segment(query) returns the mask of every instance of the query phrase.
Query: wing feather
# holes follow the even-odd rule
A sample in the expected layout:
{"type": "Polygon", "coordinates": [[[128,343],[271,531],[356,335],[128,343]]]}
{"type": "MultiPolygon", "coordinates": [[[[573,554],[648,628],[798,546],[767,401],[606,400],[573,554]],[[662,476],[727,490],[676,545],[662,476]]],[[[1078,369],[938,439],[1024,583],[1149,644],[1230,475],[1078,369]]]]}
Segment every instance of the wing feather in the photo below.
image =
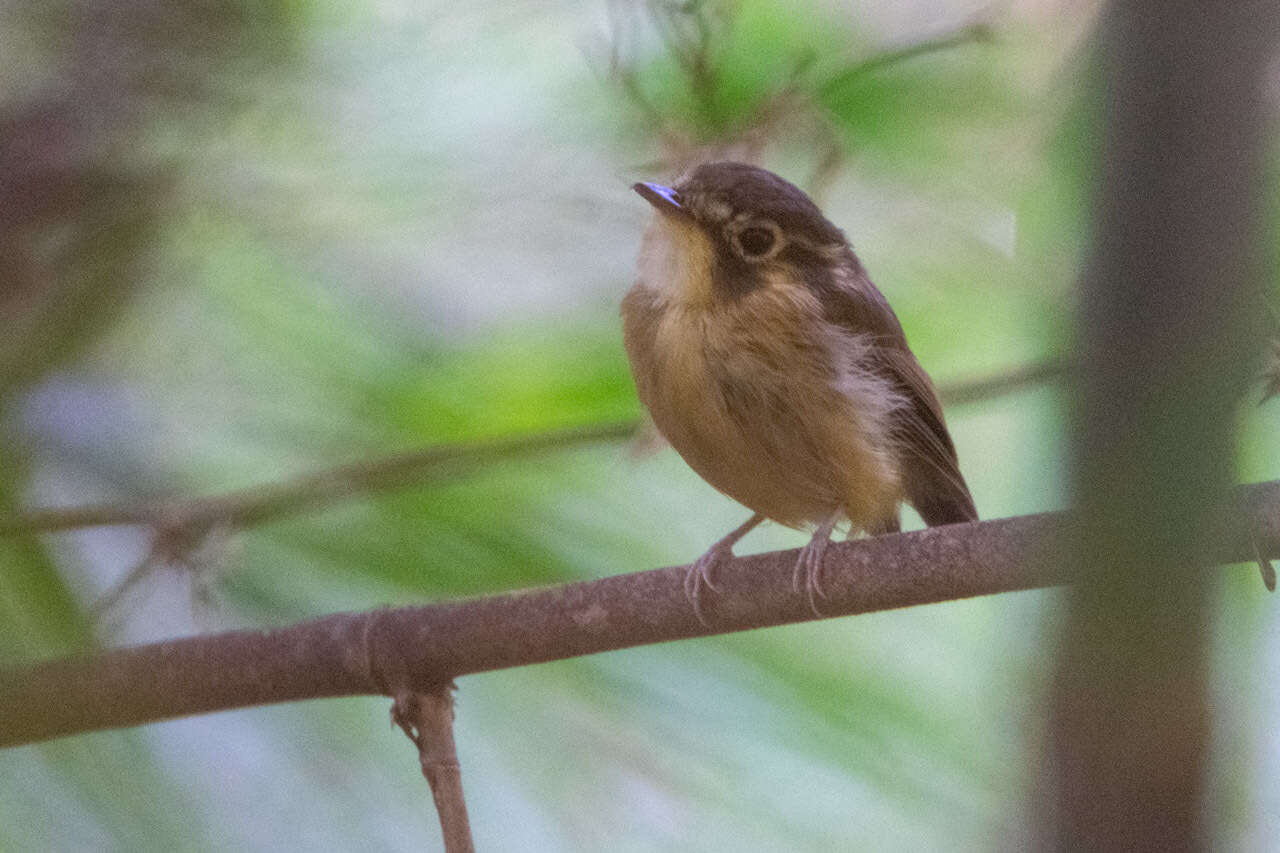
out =
{"type": "Polygon", "coordinates": [[[893,413],[892,433],[900,448],[907,499],[929,526],[974,520],[978,518],[974,502],[959,468],[955,447],[947,429],[940,401],[929,377],[910,350],[899,321],[882,294],[875,288],[850,250],[851,273],[815,283],[827,320],[854,334],[863,335],[871,345],[872,370],[887,378],[906,403],[893,413]]]}

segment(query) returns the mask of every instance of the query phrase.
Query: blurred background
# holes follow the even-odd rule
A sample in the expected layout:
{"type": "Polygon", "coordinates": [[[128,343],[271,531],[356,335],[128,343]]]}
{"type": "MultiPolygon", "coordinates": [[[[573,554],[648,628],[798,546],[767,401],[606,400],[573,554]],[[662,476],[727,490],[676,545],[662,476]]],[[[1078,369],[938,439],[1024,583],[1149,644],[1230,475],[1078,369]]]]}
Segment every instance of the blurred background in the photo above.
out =
{"type": "MultiPolygon", "coordinates": [[[[603,0],[535,3],[278,0],[54,0],[0,3],[0,516],[42,507],[152,502],[263,485],[320,468],[424,446],[597,426],[622,437],[640,417],[621,344],[618,308],[650,208],[628,189],[633,180],[667,180],[704,158],[753,159],[807,188],[848,236],[899,315],[918,357],[943,389],[1028,370],[1037,377],[951,398],[947,416],[981,514],[988,519],[1066,506],[1063,360],[1070,360],[1075,279],[1087,232],[1097,93],[1090,52],[1098,5],[1057,0],[861,2],[603,0]]],[[[1012,850],[1022,846],[1058,594],[1046,590],[645,648],[461,679],[456,733],[478,849],[539,851],[1012,850]]],[[[279,625],[330,612],[479,594],[689,562],[747,514],[640,434],[421,472],[410,484],[251,524],[217,526],[157,548],[153,527],[128,525],[0,538],[0,663],[231,627],[279,625]]],[[[386,724],[387,701],[355,698],[231,712],[0,752],[0,848],[15,850],[419,850],[440,844],[436,817],[410,745],[386,724]]],[[[1266,850],[1280,827],[1280,616],[1252,567],[1225,571],[1215,637],[1215,731],[1211,803],[1216,849],[1266,850]]],[[[1280,414],[1251,400],[1241,407],[1240,479],[1280,478],[1280,414]]],[[[742,552],[800,546],[805,536],[770,526],[743,542],[742,552]]]]}

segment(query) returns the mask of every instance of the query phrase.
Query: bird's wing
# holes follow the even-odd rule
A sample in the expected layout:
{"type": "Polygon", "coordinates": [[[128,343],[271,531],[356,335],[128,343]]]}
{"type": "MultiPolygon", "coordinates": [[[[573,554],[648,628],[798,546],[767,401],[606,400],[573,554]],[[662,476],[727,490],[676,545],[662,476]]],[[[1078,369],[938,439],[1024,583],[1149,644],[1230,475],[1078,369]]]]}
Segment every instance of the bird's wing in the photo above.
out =
{"type": "Polygon", "coordinates": [[[904,483],[909,501],[929,526],[977,520],[974,502],[959,468],[955,448],[945,424],[940,403],[929,378],[912,353],[906,348],[904,338],[902,347],[882,346],[876,348],[875,356],[899,392],[906,398],[908,404],[894,413],[894,435],[903,448],[904,483]]]}
{"type": "Polygon", "coordinates": [[[820,297],[828,320],[855,334],[866,335],[871,343],[875,370],[887,378],[907,403],[893,413],[893,436],[903,449],[904,484],[908,500],[929,526],[977,520],[974,502],[959,468],[955,448],[946,426],[940,402],[930,379],[909,348],[900,323],[881,293],[873,285],[859,266],[856,275],[834,282],[823,288],[820,297]]]}

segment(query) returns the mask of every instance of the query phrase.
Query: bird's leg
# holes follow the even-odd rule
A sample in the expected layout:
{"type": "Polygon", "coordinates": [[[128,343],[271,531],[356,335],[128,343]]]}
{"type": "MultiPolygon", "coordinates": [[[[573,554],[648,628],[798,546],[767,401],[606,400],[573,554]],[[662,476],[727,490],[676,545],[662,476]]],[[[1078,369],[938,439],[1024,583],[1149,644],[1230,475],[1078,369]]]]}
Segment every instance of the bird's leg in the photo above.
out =
{"type": "MultiPolygon", "coordinates": [[[[876,536],[901,533],[901,521],[899,513],[895,510],[893,514],[877,524],[868,527],[867,532],[869,536],[876,536]]],[[[851,527],[848,534],[847,539],[854,539],[857,533],[857,528],[852,526],[851,527]]]]}
{"type": "Polygon", "coordinates": [[[722,561],[733,558],[732,548],[741,538],[766,519],[761,513],[755,513],[744,523],[716,542],[689,568],[684,581],[685,592],[700,622],[705,625],[710,626],[701,610],[700,603],[701,589],[704,585],[713,591],[717,590],[712,580],[712,574],[722,561]]]}
{"type": "Polygon", "coordinates": [[[818,616],[823,615],[817,606],[816,599],[826,597],[821,587],[824,558],[831,534],[841,515],[841,511],[836,511],[816,529],[810,541],[801,551],[795,567],[793,578],[793,589],[797,592],[801,592],[801,582],[803,578],[811,610],[818,616]]]}

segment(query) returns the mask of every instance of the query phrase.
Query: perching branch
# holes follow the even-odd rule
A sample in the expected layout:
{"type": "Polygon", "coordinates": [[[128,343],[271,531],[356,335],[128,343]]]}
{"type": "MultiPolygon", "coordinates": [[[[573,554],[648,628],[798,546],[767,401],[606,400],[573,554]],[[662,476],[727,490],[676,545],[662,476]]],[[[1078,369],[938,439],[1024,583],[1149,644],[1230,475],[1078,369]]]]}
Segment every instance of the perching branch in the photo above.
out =
{"type": "MultiPolygon", "coordinates": [[[[411,487],[430,479],[505,460],[527,458],[564,449],[627,440],[640,426],[638,419],[557,429],[521,436],[434,445],[347,464],[272,483],[204,497],[174,499],[132,504],[107,504],[32,510],[24,514],[0,519],[0,536],[61,531],[98,526],[141,525],[152,527],[160,537],[197,544],[211,529],[244,529],[304,511],[313,510],[367,494],[411,487]]],[[[943,402],[958,405],[989,399],[1063,377],[1069,369],[1063,362],[1048,361],[954,384],[940,390],[943,402]]]]}
{"type": "MultiPolygon", "coordinates": [[[[711,627],[700,623],[684,594],[684,566],[455,602],[333,615],[281,629],[229,632],[49,661],[0,672],[0,746],[28,743],[83,731],[128,726],[185,715],[301,699],[368,694],[396,695],[429,691],[458,676],[667,641],[812,620],[807,600],[791,589],[796,550],[736,558],[718,574],[720,591],[703,602],[711,627]]],[[[1069,515],[1045,514],[935,528],[832,545],[827,554],[827,616],[848,615],[1067,583],[1070,569],[1053,556],[1053,542],[1075,535],[1076,523],[1069,515]]],[[[1280,554],[1280,485],[1279,481],[1243,488],[1231,523],[1204,534],[1217,563],[1253,561],[1256,548],[1267,557],[1280,554]]]]}

